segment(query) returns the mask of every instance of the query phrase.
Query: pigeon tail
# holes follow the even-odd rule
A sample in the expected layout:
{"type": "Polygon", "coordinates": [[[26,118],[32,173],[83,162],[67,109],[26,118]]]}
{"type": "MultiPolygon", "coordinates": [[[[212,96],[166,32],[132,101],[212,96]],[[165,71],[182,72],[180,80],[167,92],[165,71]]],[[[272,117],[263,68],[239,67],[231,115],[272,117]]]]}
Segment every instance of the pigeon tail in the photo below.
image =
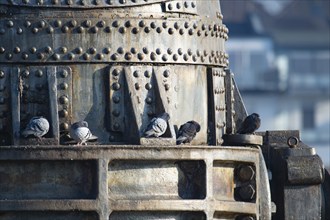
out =
{"type": "Polygon", "coordinates": [[[187,139],[187,137],[183,136],[181,136],[177,138],[176,143],[178,145],[185,143],[185,142],[187,139]]]}

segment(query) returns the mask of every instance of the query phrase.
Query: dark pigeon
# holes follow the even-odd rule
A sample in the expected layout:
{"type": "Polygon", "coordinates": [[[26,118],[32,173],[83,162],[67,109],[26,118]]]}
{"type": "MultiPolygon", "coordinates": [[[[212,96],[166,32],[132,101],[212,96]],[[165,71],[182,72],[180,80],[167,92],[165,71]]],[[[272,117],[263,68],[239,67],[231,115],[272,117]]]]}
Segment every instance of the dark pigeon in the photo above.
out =
{"type": "Polygon", "coordinates": [[[193,121],[188,121],[188,122],[180,126],[178,133],[178,135],[176,143],[179,145],[183,143],[190,143],[196,135],[200,130],[200,124],[195,121],[191,120],[193,121]]]}
{"type": "Polygon", "coordinates": [[[255,132],[260,126],[261,122],[259,115],[257,113],[253,113],[245,118],[245,119],[237,131],[238,134],[251,134],[255,132]]]}

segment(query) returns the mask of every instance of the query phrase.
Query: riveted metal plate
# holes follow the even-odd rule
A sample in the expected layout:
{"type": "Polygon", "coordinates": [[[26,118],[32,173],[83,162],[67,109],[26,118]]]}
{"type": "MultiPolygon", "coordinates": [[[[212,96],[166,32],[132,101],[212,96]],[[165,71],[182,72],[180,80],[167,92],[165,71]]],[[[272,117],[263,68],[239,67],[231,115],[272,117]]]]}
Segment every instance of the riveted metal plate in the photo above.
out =
{"type": "Polygon", "coordinates": [[[170,1],[165,3],[165,8],[166,12],[177,12],[182,13],[197,14],[197,9],[196,0],[184,1],[176,0],[174,1],[170,1]]]}
{"type": "Polygon", "coordinates": [[[212,114],[214,117],[214,125],[212,125],[211,129],[214,136],[213,140],[212,142],[216,145],[220,145],[224,142],[223,141],[222,137],[226,130],[226,116],[225,83],[225,78],[226,74],[224,70],[220,68],[212,68],[209,72],[210,75],[209,79],[211,80],[209,89],[212,90],[210,94],[214,103],[211,104],[212,108],[212,114]]]}
{"type": "Polygon", "coordinates": [[[11,98],[10,94],[10,67],[6,66],[0,65],[0,145],[9,145],[11,141],[10,137],[11,123],[11,117],[10,98],[11,98]]]}
{"type": "Polygon", "coordinates": [[[101,19],[91,18],[85,19],[78,16],[74,19],[68,18],[63,14],[63,19],[51,19],[45,18],[41,20],[27,17],[19,19],[0,19],[0,36],[6,40],[0,42],[1,51],[0,56],[0,62],[17,63],[76,63],[97,62],[101,63],[108,62],[157,63],[169,64],[171,63],[194,64],[212,65],[224,67],[228,65],[227,57],[224,52],[224,42],[226,38],[228,29],[223,25],[212,20],[186,19],[170,18],[166,19],[108,18],[101,19]],[[195,42],[190,44],[183,42],[195,42]]]}
{"type": "Polygon", "coordinates": [[[115,131],[124,132],[125,130],[125,119],[127,120],[125,116],[125,102],[126,104],[125,97],[125,78],[124,67],[120,66],[111,66],[108,71],[109,77],[109,86],[110,106],[109,111],[110,125],[110,129],[111,131],[115,131]]]}
{"type": "Polygon", "coordinates": [[[54,70],[56,74],[56,78],[57,96],[56,98],[57,100],[59,124],[59,128],[60,132],[63,132],[68,131],[69,126],[72,122],[71,123],[72,115],[72,104],[73,100],[72,95],[72,69],[69,67],[61,66],[57,66],[54,70]]]}
{"type": "Polygon", "coordinates": [[[28,7],[49,8],[69,8],[67,9],[76,8],[80,9],[87,8],[121,8],[137,6],[147,5],[164,2],[167,0],[146,0],[148,1],[142,0],[23,0],[25,1],[19,0],[8,0],[8,1],[0,4],[28,7]]]}

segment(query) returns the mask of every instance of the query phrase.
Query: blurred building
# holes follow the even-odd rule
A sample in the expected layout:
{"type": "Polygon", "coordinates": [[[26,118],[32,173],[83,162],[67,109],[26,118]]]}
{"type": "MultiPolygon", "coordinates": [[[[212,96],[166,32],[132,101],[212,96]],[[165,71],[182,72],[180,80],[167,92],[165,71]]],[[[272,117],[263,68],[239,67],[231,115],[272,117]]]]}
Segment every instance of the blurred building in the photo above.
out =
{"type": "Polygon", "coordinates": [[[258,112],[262,118],[261,130],[281,130],[288,129],[301,131],[302,140],[311,146],[316,147],[318,152],[326,164],[330,166],[330,75],[330,1],[318,0],[285,1],[280,10],[276,13],[265,10],[273,7],[274,1],[230,0],[221,0],[222,12],[224,16],[224,23],[229,27],[229,39],[226,46],[229,54],[230,68],[234,72],[236,80],[242,94],[244,102],[249,113],[258,112]]]}

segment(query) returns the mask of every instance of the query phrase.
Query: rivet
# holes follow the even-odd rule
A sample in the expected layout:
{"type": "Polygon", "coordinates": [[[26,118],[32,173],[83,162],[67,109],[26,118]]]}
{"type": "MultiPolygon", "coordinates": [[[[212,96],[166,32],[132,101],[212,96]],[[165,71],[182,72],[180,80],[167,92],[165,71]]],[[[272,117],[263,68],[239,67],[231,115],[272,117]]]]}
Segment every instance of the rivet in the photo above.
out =
{"type": "Polygon", "coordinates": [[[120,101],[120,97],[118,96],[114,96],[112,100],[113,100],[113,102],[118,104],[120,101]]]}
{"type": "Polygon", "coordinates": [[[69,31],[69,27],[67,26],[62,26],[61,30],[62,30],[63,33],[67,33],[69,31]]]}
{"type": "Polygon", "coordinates": [[[29,3],[29,0],[23,0],[21,1],[25,4],[29,3]]]}
{"type": "Polygon", "coordinates": [[[198,30],[197,33],[198,36],[201,36],[202,33],[201,30],[198,30]]]}
{"type": "Polygon", "coordinates": [[[69,24],[71,28],[72,27],[78,26],[77,25],[77,21],[75,20],[70,20],[69,24]]]}
{"type": "Polygon", "coordinates": [[[127,27],[127,28],[131,27],[131,20],[130,22],[129,20],[125,22],[125,27],[127,27]]]}
{"type": "Polygon", "coordinates": [[[120,27],[119,30],[119,32],[123,34],[126,33],[126,28],[124,27],[120,27]]]}
{"type": "Polygon", "coordinates": [[[117,51],[119,54],[123,54],[124,53],[124,49],[121,47],[120,46],[117,50],[117,51]]]}
{"type": "Polygon", "coordinates": [[[39,27],[42,28],[44,28],[46,25],[45,21],[40,21],[39,23],[39,27]]]}
{"type": "Polygon", "coordinates": [[[184,7],[187,8],[189,7],[188,2],[186,0],[184,3],[184,7]]]}
{"type": "Polygon", "coordinates": [[[173,6],[170,2],[168,5],[168,9],[171,10],[173,10],[173,6]]]}
{"type": "Polygon", "coordinates": [[[166,83],[164,86],[166,91],[168,91],[170,89],[170,85],[166,83]]]}
{"type": "Polygon", "coordinates": [[[151,76],[151,72],[147,70],[144,72],[145,77],[150,78],[151,76]]]}
{"type": "Polygon", "coordinates": [[[150,55],[150,59],[154,61],[155,59],[156,61],[156,55],[153,51],[150,55]]]}
{"type": "Polygon", "coordinates": [[[61,123],[60,126],[60,130],[68,130],[69,129],[69,125],[66,123],[61,123]]]}
{"type": "Polygon", "coordinates": [[[132,49],[131,47],[131,52],[132,54],[136,54],[137,52],[137,50],[134,46],[132,49]]]}
{"type": "Polygon", "coordinates": [[[115,68],[112,72],[112,73],[114,76],[118,76],[120,74],[120,70],[116,69],[115,68]]]}
{"type": "Polygon", "coordinates": [[[170,56],[173,52],[174,51],[170,48],[168,48],[167,52],[170,56]]]}
{"type": "Polygon", "coordinates": [[[119,57],[117,53],[114,53],[111,57],[112,60],[117,60],[119,57]]]}
{"type": "Polygon", "coordinates": [[[185,28],[189,28],[189,23],[187,22],[185,22],[184,25],[185,28]]]}
{"type": "Polygon", "coordinates": [[[118,123],[114,123],[113,127],[115,130],[119,130],[120,129],[120,125],[118,123]]]}
{"type": "Polygon", "coordinates": [[[167,61],[168,59],[167,55],[165,53],[162,57],[163,62],[164,61],[167,61]]]}
{"type": "Polygon", "coordinates": [[[184,54],[183,59],[186,61],[188,61],[189,57],[187,54],[184,54]]]}
{"type": "Polygon", "coordinates": [[[135,83],[135,89],[138,90],[141,88],[140,84],[139,83],[135,83]]]}
{"type": "Polygon", "coordinates": [[[95,26],[91,28],[91,32],[95,34],[96,33],[98,32],[98,27],[95,26]]]}
{"type": "Polygon", "coordinates": [[[171,36],[174,32],[173,28],[169,28],[168,31],[168,32],[171,36]]]}
{"type": "Polygon", "coordinates": [[[105,47],[107,48],[103,48],[105,49],[103,50],[105,54],[109,54],[111,52],[111,48],[109,47],[105,47]]]}
{"type": "Polygon", "coordinates": [[[38,53],[37,56],[38,59],[42,59],[46,56],[42,53],[38,53]]]}
{"type": "Polygon", "coordinates": [[[22,72],[22,76],[26,78],[27,77],[28,77],[30,73],[29,72],[28,70],[23,70],[22,72]]]}
{"type": "Polygon", "coordinates": [[[77,54],[81,54],[83,51],[84,50],[80,47],[76,48],[75,50],[77,54]]]}
{"type": "Polygon", "coordinates": [[[67,83],[64,83],[60,84],[60,89],[63,90],[67,90],[68,88],[68,84],[67,83]]]}
{"type": "Polygon", "coordinates": [[[91,27],[92,23],[90,20],[85,20],[83,23],[86,28],[87,28],[91,27]]]}
{"type": "Polygon", "coordinates": [[[125,59],[127,60],[131,60],[132,58],[132,54],[128,52],[128,53],[125,54],[125,59]]]}
{"type": "Polygon", "coordinates": [[[133,76],[137,78],[138,76],[139,78],[140,72],[141,71],[136,70],[133,72],[133,76]]]}
{"type": "Polygon", "coordinates": [[[134,34],[137,34],[139,32],[139,28],[134,27],[132,30],[133,35],[134,34]]]}
{"type": "Polygon", "coordinates": [[[1,35],[5,34],[6,30],[3,28],[0,29],[0,33],[1,35]]]}
{"type": "Polygon", "coordinates": [[[181,28],[180,27],[179,23],[177,22],[174,23],[174,28],[177,29],[181,28]]]}
{"type": "Polygon", "coordinates": [[[68,56],[69,59],[72,60],[76,57],[75,56],[73,53],[69,53],[68,56]]]}
{"type": "Polygon", "coordinates": [[[205,60],[204,56],[201,56],[201,61],[204,62],[205,60]]]}
{"type": "Polygon", "coordinates": [[[1,97],[0,98],[0,104],[5,104],[5,98],[1,97]]]}
{"type": "Polygon", "coordinates": [[[165,70],[163,73],[163,76],[167,78],[168,76],[169,78],[170,72],[169,70],[165,70]]]}
{"type": "Polygon", "coordinates": [[[28,56],[29,56],[25,51],[23,54],[22,52],[22,59],[26,60],[27,58],[28,60],[28,56]]]}
{"type": "Polygon", "coordinates": [[[15,54],[20,53],[21,50],[20,47],[15,47],[14,49],[14,53],[17,53],[15,54]]]}
{"type": "Polygon", "coordinates": [[[80,25],[77,29],[78,34],[79,33],[83,33],[84,32],[84,28],[81,26],[80,25]]]}
{"type": "Polygon", "coordinates": [[[39,29],[37,28],[33,28],[32,30],[32,34],[33,33],[35,34],[39,32],[39,29]]]}
{"type": "Polygon", "coordinates": [[[53,59],[55,60],[59,60],[61,58],[59,54],[55,53],[53,55],[53,59]]]}
{"type": "Polygon", "coordinates": [[[61,20],[56,20],[54,23],[55,28],[56,27],[60,27],[62,24],[61,20]]]}
{"type": "Polygon", "coordinates": [[[92,47],[89,49],[89,53],[94,54],[97,52],[96,48],[92,47]]]}
{"type": "Polygon", "coordinates": [[[146,55],[147,53],[148,55],[149,51],[147,47],[143,47],[143,51],[146,55]]]}
{"type": "Polygon", "coordinates": [[[0,91],[4,91],[6,89],[5,85],[0,85],[0,91]]]}
{"type": "Polygon", "coordinates": [[[113,90],[118,91],[121,87],[121,85],[117,82],[113,83],[112,86],[113,90]]]}
{"type": "Polygon", "coordinates": [[[9,27],[10,28],[14,26],[14,22],[10,20],[8,21],[7,22],[7,27],[9,27]]]}
{"type": "Polygon", "coordinates": [[[143,60],[144,59],[144,55],[142,53],[138,53],[138,55],[137,55],[139,60],[143,60]]]}
{"type": "Polygon", "coordinates": [[[64,118],[68,117],[68,111],[64,109],[59,112],[60,117],[64,118]]]}
{"type": "Polygon", "coordinates": [[[23,33],[23,29],[21,28],[17,28],[17,34],[22,34],[23,33]]]}
{"type": "Polygon", "coordinates": [[[25,84],[23,86],[23,90],[29,90],[29,85],[25,84]]]}
{"type": "Polygon", "coordinates": [[[156,33],[161,33],[162,32],[162,28],[161,27],[157,27],[156,31],[158,32],[156,33]]]}
{"type": "Polygon", "coordinates": [[[0,78],[4,78],[5,74],[4,71],[0,70],[0,78]]]}
{"type": "Polygon", "coordinates": [[[195,61],[196,63],[197,59],[196,55],[194,55],[192,56],[194,63],[195,61]]]}
{"type": "Polygon", "coordinates": [[[63,70],[61,73],[61,77],[64,78],[66,78],[68,75],[68,71],[67,70],[63,70]]]}
{"type": "Polygon", "coordinates": [[[113,109],[112,114],[116,117],[120,116],[120,111],[118,110],[114,110],[113,109]]]}
{"type": "Polygon", "coordinates": [[[176,61],[178,60],[178,55],[176,54],[173,55],[173,60],[176,61]]]}
{"type": "Polygon", "coordinates": [[[96,5],[100,5],[101,3],[101,1],[99,0],[94,0],[94,4],[96,5]]]}
{"type": "Polygon", "coordinates": [[[161,50],[162,49],[158,48],[157,47],[156,52],[159,56],[161,54],[161,50]]]}
{"type": "Polygon", "coordinates": [[[167,22],[163,22],[162,24],[163,28],[167,28],[168,27],[168,23],[167,22]]]}
{"type": "Polygon", "coordinates": [[[146,24],[147,23],[143,20],[142,19],[139,23],[140,28],[141,27],[144,27],[146,24]]]}
{"type": "Polygon", "coordinates": [[[154,29],[155,27],[156,29],[156,25],[155,22],[151,22],[150,25],[150,27],[154,29]]]}
{"type": "Polygon", "coordinates": [[[187,49],[189,50],[187,51],[189,56],[193,55],[192,54],[192,50],[191,49],[187,49]]]}
{"type": "Polygon", "coordinates": [[[147,104],[151,104],[153,100],[152,99],[151,97],[147,97],[145,101],[146,101],[147,104]]]}
{"type": "Polygon", "coordinates": [[[194,30],[193,29],[189,29],[189,33],[188,31],[189,35],[193,35],[194,34],[194,30]]]}
{"type": "Polygon", "coordinates": [[[54,5],[59,3],[59,0],[53,0],[50,2],[54,5]]]}
{"type": "Polygon", "coordinates": [[[61,53],[67,53],[68,49],[65,47],[61,47],[60,50],[61,53]]]}
{"type": "Polygon", "coordinates": [[[195,1],[194,3],[192,0],[191,5],[191,7],[194,8],[196,7],[195,1]]]}
{"type": "Polygon", "coordinates": [[[5,48],[4,47],[0,47],[0,52],[1,54],[5,52],[5,48]]]}
{"type": "Polygon", "coordinates": [[[31,22],[29,21],[25,21],[24,24],[25,27],[27,28],[31,26],[31,22]]]}
{"type": "Polygon", "coordinates": [[[102,28],[105,26],[105,21],[100,21],[97,23],[97,27],[98,25],[101,29],[102,28]]]}
{"type": "Polygon", "coordinates": [[[86,53],[83,54],[83,59],[85,60],[89,60],[90,59],[90,55],[86,53]]]}
{"type": "Polygon", "coordinates": [[[119,21],[117,20],[115,20],[112,24],[113,27],[119,27],[119,21]]]}
{"type": "Polygon", "coordinates": [[[178,9],[181,9],[181,3],[179,1],[176,5],[177,10],[178,9]]]}
{"type": "Polygon", "coordinates": [[[179,48],[178,50],[178,54],[181,55],[183,54],[183,52],[182,48],[179,48]]]}
{"type": "Polygon", "coordinates": [[[52,52],[52,48],[49,46],[48,45],[45,49],[46,54],[47,53],[51,53],[52,52]]]}
{"type": "Polygon", "coordinates": [[[144,30],[147,34],[148,33],[150,32],[150,28],[149,27],[145,27],[144,30]]]}
{"type": "Polygon", "coordinates": [[[52,34],[54,31],[55,30],[51,27],[49,27],[46,29],[47,33],[52,34]]]}
{"type": "Polygon", "coordinates": [[[149,83],[148,82],[145,86],[146,89],[148,90],[152,89],[152,85],[149,83]]]}
{"type": "Polygon", "coordinates": [[[13,57],[14,56],[10,53],[7,53],[6,56],[7,60],[11,60],[13,57]]]}

